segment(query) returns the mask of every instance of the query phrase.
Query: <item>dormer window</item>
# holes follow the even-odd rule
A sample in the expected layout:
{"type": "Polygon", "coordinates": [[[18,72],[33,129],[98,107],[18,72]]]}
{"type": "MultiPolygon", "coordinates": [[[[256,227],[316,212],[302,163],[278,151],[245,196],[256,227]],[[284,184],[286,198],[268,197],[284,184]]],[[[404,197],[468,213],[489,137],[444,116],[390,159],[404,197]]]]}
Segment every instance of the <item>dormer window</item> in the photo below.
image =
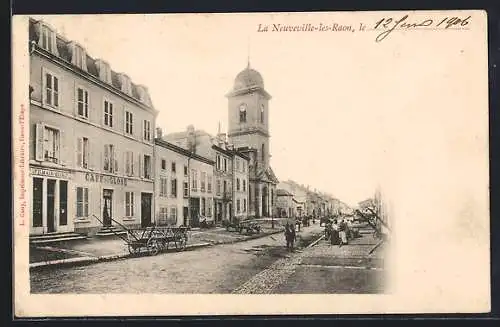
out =
{"type": "Polygon", "coordinates": [[[139,97],[139,100],[143,103],[148,106],[151,106],[151,101],[149,96],[148,91],[146,87],[141,85],[137,85],[137,89],[139,97]]]}
{"type": "Polygon", "coordinates": [[[121,83],[121,91],[128,95],[132,96],[132,87],[130,78],[126,75],[124,74],[120,74],[119,76],[121,83]]]}
{"type": "Polygon", "coordinates": [[[99,76],[100,80],[110,84],[112,83],[111,71],[110,67],[108,63],[102,60],[98,60],[97,59],[96,64],[99,74],[99,76]]]}
{"type": "Polygon", "coordinates": [[[71,63],[74,65],[85,71],[87,71],[86,52],[84,48],[77,44],[72,42],[71,47],[72,54],[71,63]]]}
{"type": "Polygon", "coordinates": [[[56,40],[56,33],[47,25],[41,22],[40,22],[38,26],[39,30],[39,37],[38,46],[51,53],[55,55],[58,55],[56,40]]]}

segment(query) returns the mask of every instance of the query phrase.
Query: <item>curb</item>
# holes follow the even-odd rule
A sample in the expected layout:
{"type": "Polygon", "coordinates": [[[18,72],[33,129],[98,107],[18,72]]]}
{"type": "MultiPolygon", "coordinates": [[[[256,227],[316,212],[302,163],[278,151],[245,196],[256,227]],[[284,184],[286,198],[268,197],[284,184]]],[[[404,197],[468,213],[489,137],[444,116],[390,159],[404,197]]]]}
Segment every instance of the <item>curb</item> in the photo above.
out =
{"type": "MultiPolygon", "coordinates": [[[[115,254],[96,257],[81,257],[65,259],[56,260],[44,262],[29,263],[29,269],[31,270],[45,268],[58,268],[68,266],[78,266],[87,265],[100,262],[106,262],[113,261],[126,258],[130,258],[135,257],[127,253],[122,253],[118,254],[115,254]]],[[[188,251],[196,249],[211,246],[213,245],[209,243],[196,243],[198,244],[187,245],[184,251],[188,251]]]]}
{"type": "Polygon", "coordinates": [[[212,243],[209,244],[214,245],[216,245],[233,244],[246,241],[257,239],[272,235],[277,234],[283,232],[283,231],[279,230],[281,231],[275,231],[268,233],[259,234],[253,235],[245,239],[232,240],[228,241],[216,241],[212,243]]]}

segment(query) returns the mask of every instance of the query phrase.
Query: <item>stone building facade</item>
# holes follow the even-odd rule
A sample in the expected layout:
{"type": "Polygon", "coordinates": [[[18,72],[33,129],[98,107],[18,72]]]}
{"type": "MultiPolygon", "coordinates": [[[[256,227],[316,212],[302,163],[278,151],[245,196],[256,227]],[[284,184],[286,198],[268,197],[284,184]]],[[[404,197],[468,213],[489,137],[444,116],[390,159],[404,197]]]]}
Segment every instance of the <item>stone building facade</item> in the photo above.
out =
{"type": "Polygon", "coordinates": [[[80,44],[66,39],[44,22],[31,19],[29,23],[30,57],[30,125],[29,156],[31,192],[31,216],[30,235],[74,232],[94,234],[104,227],[120,224],[131,226],[146,226],[152,223],[154,203],[153,138],[155,122],[158,112],[154,109],[146,87],[134,84],[126,74],[114,72],[105,60],[91,58],[80,44]]]}

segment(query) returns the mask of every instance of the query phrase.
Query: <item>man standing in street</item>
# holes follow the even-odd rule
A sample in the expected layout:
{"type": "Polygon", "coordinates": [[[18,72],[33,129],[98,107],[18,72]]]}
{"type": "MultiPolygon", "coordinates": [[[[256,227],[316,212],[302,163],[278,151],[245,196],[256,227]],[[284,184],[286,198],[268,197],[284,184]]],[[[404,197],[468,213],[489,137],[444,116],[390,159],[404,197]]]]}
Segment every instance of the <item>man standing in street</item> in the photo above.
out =
{"type": "Polygon", "coordinates": [[[293,224],[289,224],[287,223],[285,227],[285,236],[287,244],[287,250],[291,250],[293,253],[294,249],[294,242],[296,238],[295,227],[293,224]]]}

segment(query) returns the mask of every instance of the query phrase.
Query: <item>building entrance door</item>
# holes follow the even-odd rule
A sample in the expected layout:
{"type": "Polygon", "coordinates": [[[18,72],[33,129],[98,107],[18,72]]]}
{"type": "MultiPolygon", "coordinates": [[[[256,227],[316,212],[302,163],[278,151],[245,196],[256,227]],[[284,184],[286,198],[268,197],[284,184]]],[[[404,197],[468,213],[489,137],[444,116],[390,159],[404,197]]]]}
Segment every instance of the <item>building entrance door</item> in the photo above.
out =
{"type": "Polygon", "coordinates": [[[67,209],[68,187],[68,182],[60,179],[59,184],[59,216],[58,231],[69,231],[68,216],[67,209]]]}
{"type": "Polygon", "coordinates": [[[152,218],[151,220],[151,215],[152,195],[149,193],[141,193],[141,227],[146,227],[151,226],[152,218]]]}
{"type": "Polygon", "coordinates": [[[102,215],[103,222],[103,226],[106,227],[110,227],[112,224],[112,212],[113,214],[112,207],[112,202],[113,190],[108,189],[104,189],[103,192],[103,217],[102,215]]]}
{"type": "Polygon", "coordinates": [[[183,207],[183,226],[188,226],[188,220],[189,212],[189,208],[187,207],[183,207]]]}
{"type": "Polygon", "coordinates": [[[56,180],[48,179],[47,182],[47,232],[49,233],[54,232],[56,231],[55,220],[55,192],[56,180]]]}

